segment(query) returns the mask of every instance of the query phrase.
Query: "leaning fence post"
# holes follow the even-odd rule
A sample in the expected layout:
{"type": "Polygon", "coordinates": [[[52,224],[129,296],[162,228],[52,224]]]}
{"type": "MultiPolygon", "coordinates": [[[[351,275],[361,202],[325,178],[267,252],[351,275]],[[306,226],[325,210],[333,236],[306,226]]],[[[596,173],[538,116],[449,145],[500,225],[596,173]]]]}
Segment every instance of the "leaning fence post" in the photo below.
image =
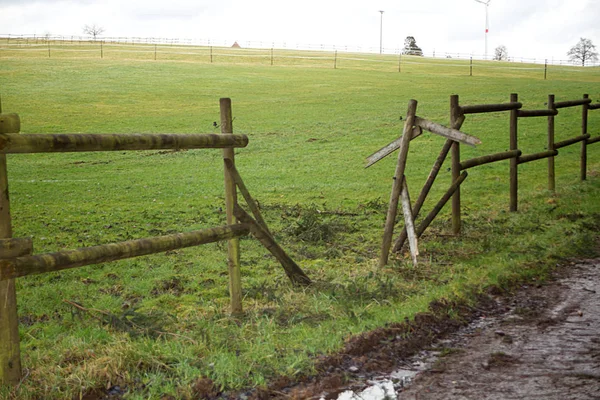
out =
{"type": "MultiPolygon", "coordinates": [[[[460,234],[461,228],[461,210],[460,188],[458,188],[452,198],[452,229],[454,234],[456,235],[460,234]]],[[[455,182],[459,179],[461,171],[460,162],[460,142],[453,141],[451,149],[451,160],[452,182],[455,182]]],[[[450,98],[450,127],[453,129],[459,129],[460,123],[460,116],[459,95],[452,95],[450,98]]]]}
{"type": "MultiPolygon", "coordinates": [[[[518,205],[518,157],[514,157],[510,159],[510,206],[509,208],[511,212],[517,211],[518,205]]],[[[510,111],[510,150],[517,150],[518,148],[517,138],[518,134],[518,110],[514,109],[510,111]]],[[[518,102],[518,94],[514,93],[510,95],[510,102],[518,102]]]]}
{"type": "Polygon", "coordinates": [[[398,209],[398,205],[403,185],[404,174],[410,141],[412,137],[412,131],[415,120],[417,104],[417,100],[410,100],[409,103],[407,113],[400,145],[398,159],[396,167],[388,211],[386,219],[380,257],[380,267],[386,266],[388,262],[391,245],[392,237],[398,209]]]}
{"type": "MultiPolygon", "coordinates": [[[[242,301],[240,259],[240,253],[239,238],[233,238],[228,241],[228,260],[229,276],[230,280],[229,284],[231,303],[231,314],[238,314],[242,313],[242,301]]],[[[224,169],[226,212],[227,224],[230,225],[237,223],[237,219],[234,215],[234,208],[237,203],[237,195],[235,181],[226,163],[224,169]]],[[[231,98],[220,98],[220,112],[221,134],[233,134],[231,98]]],[[[234,166],[234,149],[231,147],[223,149],[223,156],[225,160],[229,160],[234,166]]]]}
{"type": "MultiPolygon", "coordinates": [[[[587,148],[588,140],[584,139],[581,143],[581,153],[580,176],[580,180],[586,180],[587,168],[587,148]]],[[[585,102],[582,106],[582,135],[587,135],[588,118],[588,114],[589,104],[585,102]]],[[[584,100],[589,98],[589,94],[584,94],[583,96],[584,100]]]]}
{"type": "MultiPolygon", "coordinates": [[[[555,160],[553,155],[548,158],[548,190],[554,192],[555,190],[555,160]]],[[[548,137],[547,148],[549,151],[554,150],[555,128],[555,124],[554,115],[548,115],[548,137]]],[[[547,105],[549,110],[554,110],[555,95],[551,93],[548,97],[547,105]]]]}
{"type": "MultiPolygon", "coordinates": [[[[21,367],[17,309],[15,279],[0,280],[0,385],[17,385],[21,378],[21,367]]],[[[12,238],[12,232],[8,186],[6,154],[0,154],[0,239],[12,238]]],[[[20,121],[17,114],[0,114],[0,134],[9,133],[20,133],[20,121]]]]}

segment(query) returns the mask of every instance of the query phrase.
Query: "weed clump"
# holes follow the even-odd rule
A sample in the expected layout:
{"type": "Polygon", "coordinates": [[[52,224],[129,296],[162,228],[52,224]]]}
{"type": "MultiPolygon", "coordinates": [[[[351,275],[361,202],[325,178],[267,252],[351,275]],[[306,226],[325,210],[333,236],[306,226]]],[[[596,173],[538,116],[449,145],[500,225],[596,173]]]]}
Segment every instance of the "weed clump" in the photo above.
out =
{"type": "Polygon", "coordinates": [[[331,242],[338,233],[348,231],[349,227],[335,216],[338,212],[319,209],[315,203],[305,206],[297,205],[283,209],[281,218],[290,222],[282,231],[286,235],[294,237],[295,240],[312,243],[331,242]]]}

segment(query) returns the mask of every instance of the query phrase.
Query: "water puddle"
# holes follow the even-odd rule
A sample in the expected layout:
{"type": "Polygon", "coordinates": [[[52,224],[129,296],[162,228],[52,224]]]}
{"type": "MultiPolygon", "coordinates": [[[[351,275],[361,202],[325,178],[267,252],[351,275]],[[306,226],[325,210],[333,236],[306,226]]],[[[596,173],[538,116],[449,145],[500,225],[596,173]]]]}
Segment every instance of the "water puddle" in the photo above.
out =
{"type": "Polygon", "coordinates": [[[355,385],[353,389],[349,389],[342,392],[331,397],[324,395],[319,400],[398,400],[398,394],[410,385],[414,377],[421,372],[429,369],[438,360],[443,349],[461,347],[471,335],[484,329],[492,324],[496,319],[492,318],[480,317],[458,331],[450,335],[445,339],[439,341],[432,345],[431,349],[422,351],[410,358],[403,368],[395,370],[391,373],[366,380],[362,380],[362,385],[355,385]]]}
{"type": "MultiPolygon", "coordinates": [[[[395,371],[384,378],[367,381],[369,386],[359,391],[351,390],[346,390],[338,395],[337,400],[397,400],[397,393],[399,392],[410,383],[413,377],[423,369],[418,368],[413,370],[401,369],[395,371]]],[[[321,397],[321,400],[326,400],[326,397],[321,397]]]]}

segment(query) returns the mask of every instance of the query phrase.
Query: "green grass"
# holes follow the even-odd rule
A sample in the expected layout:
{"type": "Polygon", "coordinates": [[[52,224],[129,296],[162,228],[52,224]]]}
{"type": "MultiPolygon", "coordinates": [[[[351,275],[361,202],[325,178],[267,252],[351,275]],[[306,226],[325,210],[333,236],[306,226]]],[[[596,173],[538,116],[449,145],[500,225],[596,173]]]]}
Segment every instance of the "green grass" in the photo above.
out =
{"type": "MultiPolygon", "coordinates": [[[[127,398],[191,397],[196,379],[209,376],[224,391],[259,385],[282,373],[291,377],[314,372],[314,358],[339,350],[350,336],[412,316],[437,298],[467,299],[490,284],[505,286],[521,279],[541,279],[559,259],[584,253],[592,246],[600,221],[600,145],[589,148],[589,180],[577,183],[579,145],[561,149],[557,162],[557,195],[546,192],[545,160],[520,166],[520,213],[508,213],[508,162],[474,168],[463,185],[464,237],[449,237],[449,211],[445,209],[421,241],[421,265],[415,268],[402,256],[382,270],[376,264],[395,161],[394,155],[365,170],[364,158],[400,135],[408,99],[418,99],[418,115],[447,125],[450,94],[459,93],[462,104],[506,102],[515,91],[527,109],[542,108],[550,92],[560,101],[575,99],[588,92],[594,101],[600,98],[600,70],[575,68],[557,72],[552,80],[543,81],[537,72],[499,70],[488,66],[483,76],[458,75],[446,66],[420,59],[402,74],[382,63],[357,63],[336,69],[319,65],[269,65],[242,61],[212,64],[191,59],[162,61],[23,57],[1,53],[0,83],[3,111],[20,113],[23,133],[148,133],[214,133],[213,121],[219,121],[219,97],[232,97],[235,132],[250,135],[250,146],[236,151],[238,168],[277,239],[317,284],[303,289],[292,287],[277,262],[253,239],[242,239],[242,279],[245,315],[230,318],[225,243],[221,243],[96,266],[17,279],[23,363],[28,375],[13,398],[75,398],[88,390],[117,384],[128,387],[127,398]],[[79,303],[89,311],[78,310],[64,300],[79,303]]],[[[10,155],[8,162],[14,237],[32,236],[38,253],[197,229],[225,224],[221,153],[216,150],[10,155]]],[[[483,139],[478,149],[462,148],[463,159],[508,149],[508,114],[470,115],[462,130],[483,139]]],[[[407,173],[409,186],[414,200],[444,140],[428,133],[411,143],[407,173]]],[[[526,153],[544,151],[546,122],[542,119],[520,120],[519,147],[526,153]]],[[[557,141],[580,134],[580,110],[561,110],[557,122],[557,141]]],[[[451,182],[446,164],[423,212],[427,212],[451,182]]],[[[590,134],[600,134],[600,111],[590,112],[590,134]]]]}

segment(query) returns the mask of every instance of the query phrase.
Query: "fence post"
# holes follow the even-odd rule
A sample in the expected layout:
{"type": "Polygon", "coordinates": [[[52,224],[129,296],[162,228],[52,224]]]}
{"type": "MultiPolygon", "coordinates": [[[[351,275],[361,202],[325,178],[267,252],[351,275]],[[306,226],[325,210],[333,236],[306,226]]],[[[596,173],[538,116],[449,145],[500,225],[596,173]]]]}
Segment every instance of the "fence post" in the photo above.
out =
{"type": "MultiPolygon", "coordinates": [[[[510,204],[509,208],[511,212],[517,211],[518,205],[518,157],[514,157],[510,159],[510,204]]],[[[518,134],[518,110],[514,109],[510,111],[510,150],[517,150],[518,148],[517,138],[518,134]]],[[[510,102],[518,102],[518,94],[514,93],[510,95],[510,102]]]]}
{"type": "Polygon", "coordinates": [[[401,73],[401,58],[402,54],[400,52],[399,56],[398,65],[398,72],[401,73]]]}
{"type": "MultiPolygon", "coordinates": [[[[452,198],[452,230],[455,235],[460,234],[461,228],[461,210],[460,187],[459,187],[454,194],[452,198]]],[[[451,160],[452,182],[455,182],[459,179],[461,171],[460,162],[460,142],[453,141],[451,149],[451,160]]],[[[459,95],[452,95],[450,98],[450,127],[453,129],[459,129],[460,108],[459,103],[459,95]]]]}
{"type": "Polygon", "coordinates": [[[410,142],[416,114],[417,101],[410,99],[408,107],[403,132],[401,139],[397,164],[393,180],[391,196],[384,229],[379,266],[384,268],[388,263],[389,255],[394,227],[396,222],[397,211],[403,185],[404,175],[410,142]]]}
{"type": "Polygon", "coordinates": [[[337,50],[335,50],[334,55],[334,69],[337,69],[337,50]]]}
{"type": "MultiPolygon", "coordinates": [[[[228,262],[229,276],[230,280],[229,284],[231,303],[231,313],[234,315],[242,313],[242,297],[241,284],[240,253],[239,238],[233,238],[228,241],[228,262]]],[[[235,180],[226,164],[225,163],[224,168],[226,211],[227,224],[230,225],[237,223],[237,219],[234,215],[234,208],[237,203],[237,194],[235,180]]],[[[220,110],[221,134],[233,134],[231,98],[220,98],[220,110]]],[[[223,158],[231,160],[231,164],[235,165],[234,158],[234,148],[223,148],[223,158]]]]}
{"type": "MultiPolygon", "coordinates": [[[[580,177],[581,181],[586,180],[587,168],[587,148],[588,140],[584,139],[581,143],[581,164],[580,177]]],[[[587,135],[588,119],[588,114],[589,104],[582,104],[582,135],[587,135]]],[[[584,100],[589,98],[589,94],[584,94],[583,96],[584,100]]]]}
{"type": "Polygon", "coordinates": [[[101,59],[103,59],[103,42],[101,39],[100,43],[101,57],[101,59]]]}
{"type": "Polygon", "coordinates": [[[470,57],[470,76],[472,76],[473,66],[473,59],[474,58],[470,57]]]}
{"type": "MultiPolygon", "coordinates": [[[[548,190],[554,192],[555,190],[555,160],[553,155],[548,158],[548,190]]],[[[554,150],[555,123],[554,115],[550,115],[548,118],[548,137],[547,150],[554,150]]],[[[555,95],[551,93],[548,97],[548,101],[547,105],[549,110],[553,110],[554,108],[555,95]]]]}
{"type": "Polygon", "coordinates": [[[548,60],[546,59],[545,58],[544,74],[544,80],[548,79],[547,78],[547,72],[548,60]]]}
{"type": "MultiPolygon", "coordinates": [[[[21,378],[21,367],[17,309],[15,279],[0,281],[0,385],[17,385],[21,378]]],[[[12,232],[8,186],[6,154],[0,154],[0,239],[11,238],[12,232]]],[[[0,133],[18,133],[20,129],[20,123],[17,115],[6,114],[0,117],[0,133]]]]}
{"type": "Polygon", "coordinates": [[[272,46],[270,53],[270,65],[273,66],[274,56],[274,50],[272,46]]]}
{"type": "Polygon", "coordinates": [[[210,63],[213,63],[213,48],[214,47],[210,46],[210,63]]]}

